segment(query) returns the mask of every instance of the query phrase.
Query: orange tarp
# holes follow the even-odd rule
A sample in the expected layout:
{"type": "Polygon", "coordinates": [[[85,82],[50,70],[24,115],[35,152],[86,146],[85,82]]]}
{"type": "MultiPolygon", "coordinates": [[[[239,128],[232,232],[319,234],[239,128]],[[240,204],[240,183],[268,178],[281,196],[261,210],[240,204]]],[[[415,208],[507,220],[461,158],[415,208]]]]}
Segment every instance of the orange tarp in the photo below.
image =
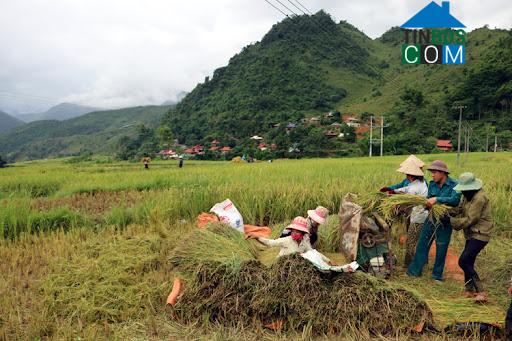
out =
{"type": "Polygon", "coordinates": [[[263,227],[245,224],[244,227],[245,234],[247,235],[249,234],[261,237],[268,237],[271,235],[272,231],[269,227],[263,227]]]}

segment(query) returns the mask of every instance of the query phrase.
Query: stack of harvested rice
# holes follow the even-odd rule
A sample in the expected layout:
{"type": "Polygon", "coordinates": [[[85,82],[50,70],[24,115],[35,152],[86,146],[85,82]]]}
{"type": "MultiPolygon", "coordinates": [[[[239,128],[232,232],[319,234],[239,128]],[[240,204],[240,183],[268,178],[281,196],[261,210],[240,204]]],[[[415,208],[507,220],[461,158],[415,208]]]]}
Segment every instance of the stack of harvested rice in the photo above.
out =
{"type": "Polygon", "coordinates": [[[325,252],[339,252],[341,245],[341,238],[340,219],[338,215],[331,215],[326,218],[326,223],[318,228],[318,241],[317,248],[325,252]]]}
{"type": "Polygon", "coordinates": [[[228,264],[235,268],[239,268],[242,261],[256,260],[257,250],[253,242],[249,242],[244,239],[244,234],[224,223],[220,222],[213,222],[208,224],[202,229],[197,229],[188,234],[184,238],[172,252],[170,260],[172,265],[183,271],[195,271],[195,269],[205,264],[217,263],[217,265],[228,264]]]}
{"type": "MultiPolygon", "coordinates": [[[[235,261],[236,255],[226,256],[229,252],[210,243],[190,243],[187,238],[175,251],[174,261],[186,255],[204,254],[198,251],[188,252],[188,248],[203,248],[211,256],[202,266],[197,262],[185,286],[185,290],[175,306],[169,308],[175,318],[183,322],[202,323],[214,322],[229,326],[243,326],[258,328],[266,324],[280,320],[284,320],[284,328],[288,330],[301,330],[308,327],[315,333],[340,333],[353,328],[365,329],[377,334],[389,334],[399,331],[404,331],[421,322],[432,323],[432,314],[426,303],[404,289],[397,288],[363,273],[349,274],[326,274],[319,271],[308,262],[298,255],[282,257],[268,268],[258,261],[250,258],[252,246],[240,246],[237,235],[229,235],[237,240],[235,249],[243,254],[235,261]],[[224,256],[218,257],[214,252],[222,252],[224,256]]],[[[194,232],[195,236],[203,236],[198,232],[194,232]]],[[[217,233],[207,229],[211,233],[217,233]]]]}

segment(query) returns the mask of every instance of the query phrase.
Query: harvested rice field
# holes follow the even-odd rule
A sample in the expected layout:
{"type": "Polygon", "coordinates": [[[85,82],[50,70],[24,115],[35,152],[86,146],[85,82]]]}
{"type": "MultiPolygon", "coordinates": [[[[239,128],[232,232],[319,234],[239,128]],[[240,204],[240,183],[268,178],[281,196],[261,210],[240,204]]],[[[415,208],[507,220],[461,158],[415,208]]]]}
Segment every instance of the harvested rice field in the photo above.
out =
{"type": "MultiPolygon", "coordinates": [[[[392,225],[392,249],[399,261],[389,281],[377,279],[364,273],[328,275],[318,271],[297,255],[276,260],[277,249],[267,249],[218,223],[198,230],[195,217],[228,197],[242,214],[245,224],[270,227],[274,238],[292,218],[322,204],[332,212],[326,225],[319,228],[319,249],[337,264],[345,264],[346,258],[336,250],[337,236],[333,232],[339,223],[336,213],[345,194],[354,193],[363,196],[402,179],[396,168],[405,157],[286,160],[250,164],[189,161],[179,170],[175,161],[154,161],[148,171],[134,163],[68,163],[65,159],[22,163],[0,170],[0,340],[271,340],[290,339],[347,340],[465,339],[460,336],[431,333],[417,334],[410,330],[420,323],[431,324],[440,330],[455,322],[482,322],[502,324],[511,298],[507,294],[507,284],[512,274],[512,153],[471,153],[458,168],[453,154],[420,155],[426,163],[439,158],[448,163],[454,177],[465,171],[472,171],[480,178],[491,201],[495,228],[493,238],[477,259],[477,269],[489,294],[489,302],[482,306],[462,297],[463,285],[460,281],[460,269],[448,260],[443,284],[430,280],[431,260],[422,278],[408,278],[402,265],[404,247],[399,242],[401,222],[392,225]],[[173,307],[165,304],[176,277],[182,278],[183,292],[173,307]]],[[[453,232],[449,256],[459,256],[465,239],[461,232],[453,232]]]]}

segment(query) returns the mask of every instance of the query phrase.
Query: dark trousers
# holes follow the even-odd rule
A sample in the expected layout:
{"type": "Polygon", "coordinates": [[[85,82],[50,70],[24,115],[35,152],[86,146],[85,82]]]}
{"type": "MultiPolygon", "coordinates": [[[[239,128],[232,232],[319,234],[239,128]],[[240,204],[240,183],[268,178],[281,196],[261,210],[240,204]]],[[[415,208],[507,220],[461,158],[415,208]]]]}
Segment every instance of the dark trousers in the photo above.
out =
{"type": "Polygon", "coordinates": [[[480,284],[480,280],[478,275],[474,268],[476,258],[481,251],[487,244],[487,242],[482,241],[474,239],[470,239],[466,241],[465,247],[459,259],[459,265],[464,272],[466,288],[472,291],[479,292],[483,291],[482,285],[480,284]]]}
{"type": "Polygon", "coordinates": [[[407,273],[411,276],[419,277],[422,273],[423,268],[427,262],[430,248],[435,239],[436,244],[436,255],[433,270],[432,277],[437,280],[442,280],[446,257],[451,237],[452,231],[451,226],[446,226],[440,225],[437,227],[427,219],[422,228],[416,248],[416,252],[410,265],[409,265],[407,273]]]}
{"type": "Polygon", "coordinates": [[[512,341],[512,300],[507,313],[505,321],[505,328],[506,340],[508,341],[512,341]]]}

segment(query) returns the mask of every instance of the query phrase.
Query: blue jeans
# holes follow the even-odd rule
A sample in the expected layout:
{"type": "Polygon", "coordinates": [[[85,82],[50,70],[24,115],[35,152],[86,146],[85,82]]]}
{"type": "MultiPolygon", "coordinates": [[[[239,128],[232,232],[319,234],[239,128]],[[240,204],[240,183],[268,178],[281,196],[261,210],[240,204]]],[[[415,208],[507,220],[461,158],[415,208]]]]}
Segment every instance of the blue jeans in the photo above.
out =
{"type": "Polygon", "coordinates": [[[434,240],[436,241],[436,254],[432,277],[437,280],[442,280],[446,257],[451,237],[452,231],[451,226],[447,226],[440,224],[436,227],[431,221],[427,219],[424,224],[420,234],[414,257],[410,265],[409,265],[407,273],[411,276],[419,277],[422,273],[423,268],[427,262],[430,248],[434,240]]]}

